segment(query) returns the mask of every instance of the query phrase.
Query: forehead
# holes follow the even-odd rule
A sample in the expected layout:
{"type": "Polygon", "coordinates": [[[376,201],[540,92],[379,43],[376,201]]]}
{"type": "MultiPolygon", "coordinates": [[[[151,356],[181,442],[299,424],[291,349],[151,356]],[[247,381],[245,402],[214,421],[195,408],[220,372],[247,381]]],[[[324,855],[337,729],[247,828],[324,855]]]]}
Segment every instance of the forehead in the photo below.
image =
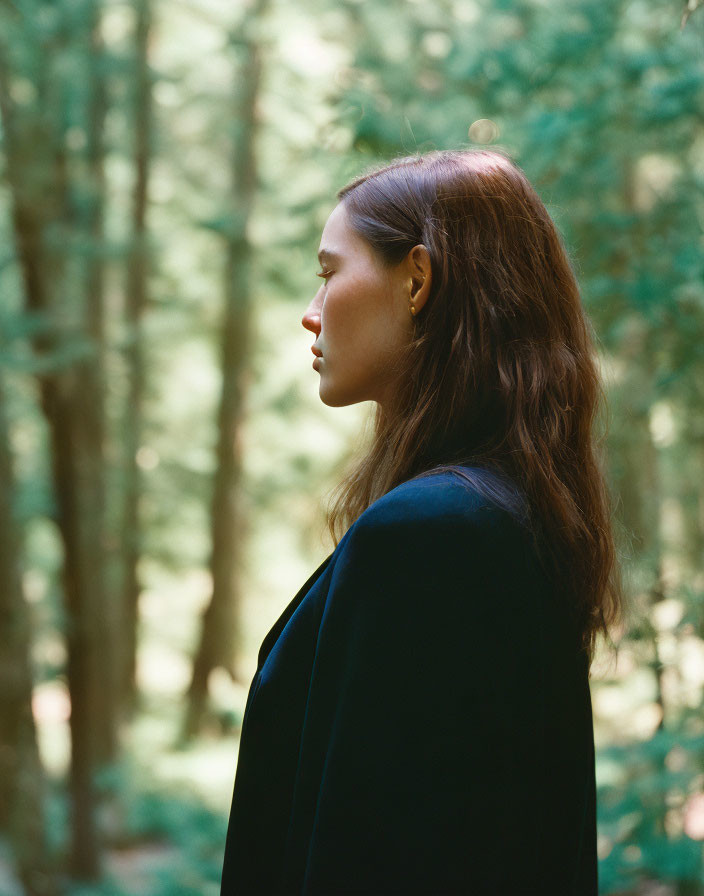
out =
{"type": "Polygon", "coordinates": [[[335,255],[341,255],[344,249],[365,249],[365,243],[351,227],[344,204],[340,203],[331,211],[323,230],[318,254],[321,259],[335,255]]]}

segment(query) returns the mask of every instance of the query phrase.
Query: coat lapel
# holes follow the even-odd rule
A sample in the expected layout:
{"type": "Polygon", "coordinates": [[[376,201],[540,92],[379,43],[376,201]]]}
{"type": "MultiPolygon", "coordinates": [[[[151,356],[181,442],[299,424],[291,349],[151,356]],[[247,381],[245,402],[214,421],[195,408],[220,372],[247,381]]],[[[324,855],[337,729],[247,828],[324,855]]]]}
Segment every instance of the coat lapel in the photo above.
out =
{"type": "Polygon", "coordinates": [[[268,655],[286,624],[315,582],[327,567],[334,553],[334,550],[319,566],[312,574],[300,589],[263,640],[259,651],[257,672],[261,669],[268,655]]]}

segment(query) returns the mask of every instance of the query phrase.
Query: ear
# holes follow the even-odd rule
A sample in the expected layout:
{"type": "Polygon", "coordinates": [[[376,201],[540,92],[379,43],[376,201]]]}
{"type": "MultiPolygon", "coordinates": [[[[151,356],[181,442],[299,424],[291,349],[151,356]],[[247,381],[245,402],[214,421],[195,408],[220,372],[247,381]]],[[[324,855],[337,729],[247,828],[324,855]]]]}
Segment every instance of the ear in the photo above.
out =
{"type": "Polygon", "coordinates": [[[408,277],[409,297],[409,303],[414,304],[416,316],[425,304],[430,292],[432,277],[430,256],[426,246],[419,244],[410,250],[405,260],[406,272],[408,277]]]}

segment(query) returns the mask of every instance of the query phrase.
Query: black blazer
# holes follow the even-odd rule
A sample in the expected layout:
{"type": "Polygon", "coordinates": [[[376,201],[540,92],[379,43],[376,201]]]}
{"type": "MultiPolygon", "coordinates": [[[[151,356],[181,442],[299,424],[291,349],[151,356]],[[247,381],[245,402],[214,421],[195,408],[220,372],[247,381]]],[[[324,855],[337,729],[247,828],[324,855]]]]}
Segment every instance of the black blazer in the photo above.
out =
{"type": "Polygon", "coordinates": [[[404,482],[371,505],[347,531],[335,549],[306,582],[263,641],[245,709],[220,894],[470,894],[478,896],[597,896],[596,807],[593,726],[587,662],[567,612],[570,596],[549,587],[521,526],[507,513],[451,472],[404,482]]]}

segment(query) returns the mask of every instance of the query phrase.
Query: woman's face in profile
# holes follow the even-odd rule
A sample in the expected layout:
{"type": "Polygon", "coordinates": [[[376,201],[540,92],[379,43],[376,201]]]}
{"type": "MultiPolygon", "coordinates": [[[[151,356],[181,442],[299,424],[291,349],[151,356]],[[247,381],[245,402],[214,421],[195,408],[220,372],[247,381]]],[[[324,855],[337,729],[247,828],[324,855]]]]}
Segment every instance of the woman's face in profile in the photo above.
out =
{"type": "Polygon", "coordinates": [[[402,265],[392,268],[385,267],[368,243],[351,228],[344,205],[340,202],[330,214],[321,237],[319,257],[323,281],[302,318],[303,326],[315,334],[314,348],[322,355],[313,362],[320,376],[319,395],[325,405],[344,406],[368,400],[382,403],[390,383],[390,364],[395,350],[409,339],[413,329],[413,322],[409,307],[409,280],[403,274],[402,265]]]}

